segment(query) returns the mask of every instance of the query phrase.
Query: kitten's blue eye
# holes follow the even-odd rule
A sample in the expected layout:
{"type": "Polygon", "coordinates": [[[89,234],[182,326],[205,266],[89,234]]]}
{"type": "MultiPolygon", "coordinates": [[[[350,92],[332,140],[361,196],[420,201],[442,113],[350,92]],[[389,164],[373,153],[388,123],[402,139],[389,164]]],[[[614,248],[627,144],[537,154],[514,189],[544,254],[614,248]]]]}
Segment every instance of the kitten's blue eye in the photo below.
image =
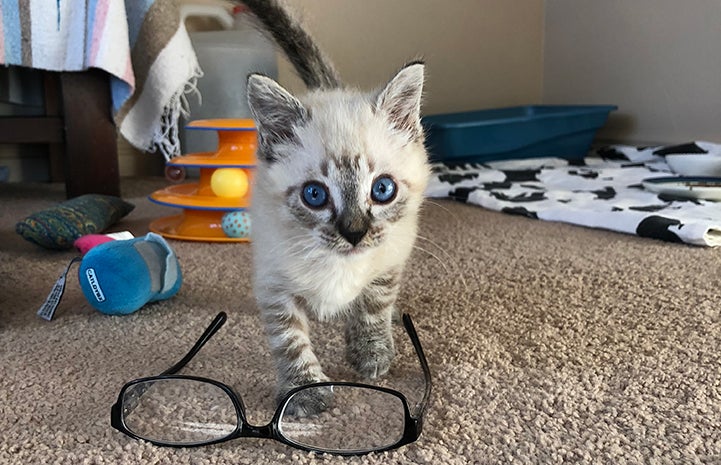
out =
{"type": "Polygon", "coordinates": [[[397,191],[395,182],[390,176],[381,176],[374,181],[371,192],[371,198],[378,203],[388,203],[394,199],[397,191]]]}
{"type": "Polygon", "coordinates": [[[309,182],[303,187],[302,196],[303,201],[311,208],[320,208],[326,205],[328,201],[328,192],[326,187],[317,182],[309,182]]]}

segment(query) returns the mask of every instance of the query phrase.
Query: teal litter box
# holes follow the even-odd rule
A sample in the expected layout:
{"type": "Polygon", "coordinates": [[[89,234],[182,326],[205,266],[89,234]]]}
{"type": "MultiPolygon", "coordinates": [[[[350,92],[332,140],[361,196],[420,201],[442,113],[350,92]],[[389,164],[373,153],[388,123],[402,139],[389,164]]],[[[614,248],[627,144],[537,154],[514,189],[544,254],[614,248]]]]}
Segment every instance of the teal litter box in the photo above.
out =
{"type": "Polygon", "coordinates": [[[557,157],[572,160],[585,158],[597,131],[604,125],[610,112],[618,108],[613,105],[533,105],[446,114],[431,115],[421,118],[426,132],[426,142],[432,161],[459,163],[542,157],[557,157]]]}

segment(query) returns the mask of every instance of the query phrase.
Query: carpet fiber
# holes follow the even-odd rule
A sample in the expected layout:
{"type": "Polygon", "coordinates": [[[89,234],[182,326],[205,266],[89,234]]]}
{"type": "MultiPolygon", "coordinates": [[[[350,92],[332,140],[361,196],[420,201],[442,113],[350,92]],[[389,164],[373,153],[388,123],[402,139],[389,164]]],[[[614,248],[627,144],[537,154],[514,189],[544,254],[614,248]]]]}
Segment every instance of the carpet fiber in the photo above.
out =
{"type": "MultiPolygon", "coordinates": [[[[718,463],[721,459],[721,299],[721,249],[701,248],[503,214],[449,201],[429,201],[424,210],[418,247],[409,265],[399,308],[412,315],[433,374],[433,397],[419,441],[396,451],[351,458],[306,453],[273,441],[247,438],[196,449],[162,448],[128,438],[110,427],[110,409],[125,381],[159,373],[180,359],[219,311],[228,312],[228,322],[183,372],[213,378],[230,385],[243,397],[250,423],[265,424],[272,415],[274,372],[250,287],[250,247],[246,244],[216,244],[169,241],[179,257],[185,284],[173,299],[149,305],[129,316],[107,317],[89,306],[78,287],[76,267],[72,269],[63,300],[52,323],[34,315],[74,253],[43,250],[14,233],[15,222],[64,199],[61,185],[0,185],[0,463],[205,464],[345,463],[362,464],[628,463],[718,463]]],[[[113,229],[145,234],[150,220],[175,212],[147,201],[145,196],[168,183],[158,179],[123,181],[123,197],[137,208],[113,229]]],[[[313,324],[313,338],[322,362],[331,378],[356,380],[343,359],[342,324],[313,324]]],[[[420,369],[400,326],[395,333],[400,352],[384,384],[399,386],[410,399],[416,398],[420,369]]]]}

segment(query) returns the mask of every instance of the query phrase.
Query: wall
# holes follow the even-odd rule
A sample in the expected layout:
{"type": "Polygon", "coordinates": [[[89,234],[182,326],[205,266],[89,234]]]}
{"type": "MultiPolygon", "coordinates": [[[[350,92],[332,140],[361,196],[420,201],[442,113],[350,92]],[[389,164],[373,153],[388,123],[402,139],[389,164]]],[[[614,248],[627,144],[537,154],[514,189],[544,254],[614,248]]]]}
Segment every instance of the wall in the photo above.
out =
{"type": "MultiPolygon", "coordinates": [[[[288,2],[335,65],[346,82],[364,89],[372,89],[382,85],[406,62],[421,57],[427,66],[426,98],[424,108],[426,114],[517,104],[537,103],[541,100],[542,73],[543,0],[451,0],[289,0],[288,2]]],[[[291,66],[283,59],[280,64],[280,82],[297,93],[305,89],[293,72],[291,66]]]]}
{"type": "MultiPolygon", "coordinates": [[[[311,33],[321,48],[337,68],[346,83],[364,89],[373,89],[384,85],[405,62],[420,58],[426,62],[427,77],[423,110],[426,114],[540,102],[542,86],[543,0],[452,0],[287,0],[286,4],[311,33]]],[[[120,171],[123,176],[150,172],[156,174],[163,169],[155,162],[163,160],[158,154],[140,154],[122,140],[119,151],[120,171]]],[[[284,56],[279,53],[279,82],[296,94],[305,92],[305,88],[284,56]]]]}
{"type": "Polygon", "coordinates": [[[721,15],[721,1],[717,0],[559,0],[546,0],[543,101],[547,103],[613,103],[620,107],[599,136],[605,139],[639,143],[678,143],[693,140],[705,140],[721,143],[721,15]]]}
{"type": "MultiPolygon", "coordinates": [[[[287,4],[311,33],[348,84],[365,89],[374,89],[384,84],[404,63],[417,58],[423,58],[428,66],[424,108],[426,114],[518,104],[537,103],[541,100],[542,76],[543,0],[451,0],[287,0],[287,4]]],[[[119,147],[120,174],[124,176],[162,173],[162,155],[140,153],[121,140],[119,147]]],[[[301,93],[306,90],[286,59],[279,53],[279,81],[293,92],[301,93]]]]}

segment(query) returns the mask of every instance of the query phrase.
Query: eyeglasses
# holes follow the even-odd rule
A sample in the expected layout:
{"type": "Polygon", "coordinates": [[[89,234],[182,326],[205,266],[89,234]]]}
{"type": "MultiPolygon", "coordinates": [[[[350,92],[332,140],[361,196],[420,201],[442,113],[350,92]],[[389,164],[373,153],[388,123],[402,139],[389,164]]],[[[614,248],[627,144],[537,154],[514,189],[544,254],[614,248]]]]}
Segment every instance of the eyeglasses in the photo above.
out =
{"type": "Polygon", "coordinates": [[[221,311],[188,353],[176,364],[158,376],[136,379],[125,384],[111,410],[111,426],[132,438],[145,440],[159,446],[188,447],[207,445],[244,437],[273,439],[302,450],[344,455],[358,455],[397,448],[417,440],[422,430],[424,413],[431,394],[431,381],[430,370],[409,314],[403,314],[403,322],[421,365],[425,381],[424,393],[413,416],[405,396],[395,389],[352,382],[319,382],[295,388],[282,399],[270,423],[261,427],[248,424],[242,399],[228,386],[212,379],[175,374],[187,365],[203,346],[225,323],[227,316],[221,311]],[[318,413],[310,415],[295,414],[304,410],[298,404],[309,397],[324,400],[318,413]]]}

